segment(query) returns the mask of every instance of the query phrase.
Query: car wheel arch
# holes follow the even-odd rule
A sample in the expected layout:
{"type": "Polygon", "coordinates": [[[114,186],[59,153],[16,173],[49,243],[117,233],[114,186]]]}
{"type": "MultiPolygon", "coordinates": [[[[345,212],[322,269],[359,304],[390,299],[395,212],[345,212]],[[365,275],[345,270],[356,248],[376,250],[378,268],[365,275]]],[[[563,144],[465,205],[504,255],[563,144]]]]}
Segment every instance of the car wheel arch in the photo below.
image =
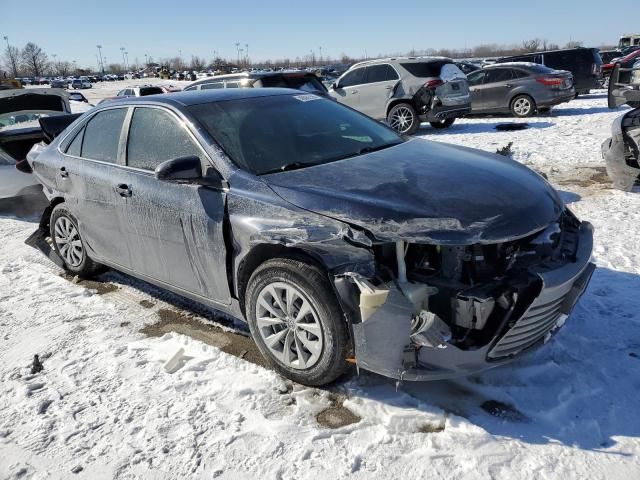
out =
{"type": "Polygon", "coordinates": [[[269,260],[275,258],[288,258],[298,260],[320,268],[322,271],[327,272],[327,267],[318,256],[301,248],[283,246],[285,245],[261,243],[253,247],[244,257],[238,267],[235,273],[236,285],[235,291],[243,316],[246,316],[245,303],[246,290],[252,275],[260,265],[269,260]]]}
{"type": "Polygon", "coordinates": [[[393,98],[387,103],[385,115],[385,119],[388,117],[389,113],[393,107],[399,104],[403,103],[407,103],[410,104],[418,113],[418,109],[415,103],[412,98],[408,98],[400,97],[402,98],[395,97],[397,98],[393,98]]]}

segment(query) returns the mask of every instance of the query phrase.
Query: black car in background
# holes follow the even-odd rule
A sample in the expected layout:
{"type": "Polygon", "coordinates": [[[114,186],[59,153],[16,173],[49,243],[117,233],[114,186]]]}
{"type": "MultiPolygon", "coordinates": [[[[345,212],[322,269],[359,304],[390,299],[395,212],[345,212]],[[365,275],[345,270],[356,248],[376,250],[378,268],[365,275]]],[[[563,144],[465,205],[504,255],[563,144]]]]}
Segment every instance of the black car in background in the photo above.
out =
{"type": "Polygon", "coordinates": [[[322,82],[314,73],[302,71],[282,71],[278,72],[248,72],[210,77],[194,82],[183,89],[185,91],[232,88],[290,88],[309,92],[329,97],[328,90],[322,82]]]}
{"type": "Polygon", "coordinates": [[[573,75],[576,95],[589,93],[591,89],[601,88],[602,82],[602,65],[603,63],[597,48],[577,48],[537,52],[501,58],[495,62],[531,62],[541,64],[556,70],[565,70],[570,71],[573,75]]]}
{"type": "Polygon", "coordinates": [[[546,341],[562,326],[591,277],[592,226],[577,219],[543,178],[516,161],[478,150],[402,136],[377,121],[339,103],[308,92],[273,88],[229,88],[130,98],[93,108],[73,123],[42,152],[27,159],[50,202],[33,239],[72,274],[87,277],[107,265],[247,321],[256,344],[275,370],[298,383],[320,386],[339,377],[350,359],[362,368],[403,380],[433,380],[473,373],[511,361],[546,341]]]}

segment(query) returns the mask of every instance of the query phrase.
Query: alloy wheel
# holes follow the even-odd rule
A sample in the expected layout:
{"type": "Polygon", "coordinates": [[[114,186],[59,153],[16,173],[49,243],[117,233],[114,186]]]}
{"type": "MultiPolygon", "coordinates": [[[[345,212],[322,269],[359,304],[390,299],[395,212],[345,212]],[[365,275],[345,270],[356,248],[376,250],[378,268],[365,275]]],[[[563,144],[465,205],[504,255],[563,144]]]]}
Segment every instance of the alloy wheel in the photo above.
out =
{"type": "Polygon", "coordinates": [[[74,267],[79,267],[84,258],[84,250],[80,236],[75,226],[71,220],[64,216],[60,216],[56,221],[54,225],[54,240],[59,251],[67,265],[74,267]]]}
{"type": "Polygon", "coordinates": [[[515,113],[519,116],[525,116],[529,114],[532,108],[531,101],[526,98],[522,97],[517,99],[516,99],[513,105],[513,109],[515,113]]]}
{"type": "Polygon", "coordinates": [[[410,130],[412,126],[415,121],[414,113],[408,107],[401,106],[394,110],[391,116],[390,123],[390,127],[399,132],[404,133],[410,130]]]}
{"type": "Polygon", "coordinates": [[[259,293],[256,306],[256,321],[259,333],[266,346],[275,357],[286,366],[296,369],[307,369],[312,367],[319,361],[323,347],[323,331],[316,311],[301,290],[291,284],[282,282],[275,282],[267,285],[259,293]]]}

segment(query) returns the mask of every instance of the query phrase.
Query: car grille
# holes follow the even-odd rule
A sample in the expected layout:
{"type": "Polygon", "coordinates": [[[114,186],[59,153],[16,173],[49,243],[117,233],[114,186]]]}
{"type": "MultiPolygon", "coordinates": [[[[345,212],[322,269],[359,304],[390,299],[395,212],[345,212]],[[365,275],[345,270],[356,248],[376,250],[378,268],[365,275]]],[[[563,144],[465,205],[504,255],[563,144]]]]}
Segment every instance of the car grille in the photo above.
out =
{"type": "Polygon", "coordinates": [[[493,359],[497,359],[514,355],[532,346],[547,335],[556,325],[558,321],[563,314],[560,310],[566,295],[564,295],[552,301],[538,305],[534,302],[522,318],[520,318],[494,346],[488,354],[488,358],[493,359]]]}

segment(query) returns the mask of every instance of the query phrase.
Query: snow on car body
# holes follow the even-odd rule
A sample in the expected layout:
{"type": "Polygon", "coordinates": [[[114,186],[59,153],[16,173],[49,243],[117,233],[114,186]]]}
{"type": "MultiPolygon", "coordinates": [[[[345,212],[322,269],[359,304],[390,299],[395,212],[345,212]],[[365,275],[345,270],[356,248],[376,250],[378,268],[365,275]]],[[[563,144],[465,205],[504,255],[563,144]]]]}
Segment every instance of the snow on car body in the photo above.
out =
{"type": "Polygon", "coordinates": [[[508,159],[475,150],[402,137],[386,127],[350,109],[316,95],[278,89],[230,89],[133,98],[97,106],[70,126],[42,153],[28,158],[51,203],[41,220],[40,237],[49,236],[68,270],[87,275],[103,263],[248,321],[257,346],[278,372],[296,381],[317,386],[337,378],[350,356],[360,367],[399,379],[430,380],[466,374],[504,363],[546,341],[568,316],[591,277],[592,227],[576,219],[545,180],[527,168],[508,159]]]}

